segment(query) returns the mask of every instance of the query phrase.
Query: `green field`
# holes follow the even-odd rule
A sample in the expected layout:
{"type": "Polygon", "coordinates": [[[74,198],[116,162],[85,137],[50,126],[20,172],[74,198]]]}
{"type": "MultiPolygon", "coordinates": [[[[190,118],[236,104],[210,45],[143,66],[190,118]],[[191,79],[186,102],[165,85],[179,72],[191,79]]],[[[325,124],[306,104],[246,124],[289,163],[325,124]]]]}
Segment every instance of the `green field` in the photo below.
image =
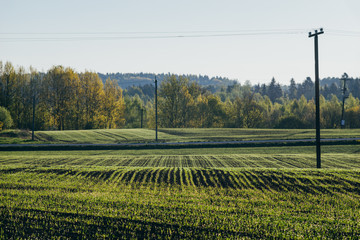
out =
{"type": "MultiPolygon", "coordinates": [[[[294,147],[274,147],[268,148],[264,147],[248,148],[214,148],[204,149],[200,148],[182,149],[165,149],[135,150],[71,151],[33,151],[25,152],[21,151],[7,152],[0,152],[0,166],[51,167],[99,167],[175,167],[186,168],[190,167],[199,168],[300,168],[314,168],[316,165],[315,146],[310,146],[294,147]]],[[[325,168],[358,168],[360,165],[360,143],[359,145],[331,146],[322,146],[322,166],[325,168]]]]}
{"type": "MultiPolygon", "coordinates": [[[[79,130],[57,131],[39,131],[35,132],[35,142],[31,142],[31,132],[27,131],[13,130],[7,130],[0,132],[0,144],[11,143],[92,143],[96,144],[113,143],[132,143],[137,142],[139,143],[154,142],[155,136],[155,131],[150,129],[102,129],[98,130],[79,130]]],[[[212,141],[228,141],[251,140],[286,139],[315,139],[315,129],[229,129],[213,128],[211,129],[160,129],[158,136],[160,142],[189,142],[212,141]]],[[[360,137],[360,129],[325,129],[321,131],[321,138],[337,138],[360,137]]]]}
{"type": "Polygon", "coordinates": [[[360,145],[348,145],[344,146],[322,146],[323,169],[315,170],[315,147],[278,147],[191,149],[87,151],[54,151],[0,152],[0,239],[47,239],[51,238],[94,239],[124,239],[135,238],[158,239],[227,239],[252,239],[256,238],[297,239],[360,239],[360,145]]]}

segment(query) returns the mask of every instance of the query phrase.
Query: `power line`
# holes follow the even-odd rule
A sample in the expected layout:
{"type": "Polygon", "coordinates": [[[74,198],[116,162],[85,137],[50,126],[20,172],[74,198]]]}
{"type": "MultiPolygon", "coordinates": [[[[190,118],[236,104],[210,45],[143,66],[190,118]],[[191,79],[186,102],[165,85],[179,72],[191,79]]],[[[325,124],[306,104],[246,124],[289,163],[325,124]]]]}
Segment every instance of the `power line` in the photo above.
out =
{"type": "Polygon", "coordinates": [[[329,29],[328,32],[331,35],[339,36],[354,37],[360,37],[360,31],[344,30],[329,29]]]}
{"type": "MultiPolygon", "coordinates": [[[[94,41],[115,40],[138,39],[164,39],[187,38],[199,38],[222,37],[258,36],[275,35],[294,35],[307,33],[310,29],[254,29],[252,30],[236,30],[190,31],[129,31],[123,32],[119,31],[105,32],[0,32],[0,42],[40,42],[57,41],[94,41]]],[[[360,37],[360,31],[347,30],[329,29],[328,31],[329,35],[337,36],[356,37],[360,37]]]]}
{"type": "Polygon", "coordinates": [[[30,42],[37,41],[69,41],[110,40],[133,39],[159,39],[182,38],[197,38],[220,37],[250,36],[273,35],[300,34],[306,33],[306,30],[301,30],[268,30],[258,31],[254,30],[240,31],[198,31],[176,32],[154,32],[128,32],[86,33],[0,33],[0,42],[13,42],[26,41],[30,42]],[[151,34],[153,35],[146,35],[151,34]]]}
{"type": "Polygon", "coordinates": [[[341,33],[348,34],[360,34],[360,31],[346,30],[329,29],[329,32],[341,33]]]}
{"type": "Polygon", "coordinates": [[[83,35],[110,34],[170,34],[193,33],[237,33],[244,32],[242,33],[261,32],[279,32],[279,31],[283,32],[304,31],[308,29],[252,29],[250,30],[204,30],[182,31],[125,31],[127,32],[122,31],[100,32],[0,32],[0,35],[25,35],[29,34],[40,35],[67,35],[72,34],[79,35],[83,35]]]}

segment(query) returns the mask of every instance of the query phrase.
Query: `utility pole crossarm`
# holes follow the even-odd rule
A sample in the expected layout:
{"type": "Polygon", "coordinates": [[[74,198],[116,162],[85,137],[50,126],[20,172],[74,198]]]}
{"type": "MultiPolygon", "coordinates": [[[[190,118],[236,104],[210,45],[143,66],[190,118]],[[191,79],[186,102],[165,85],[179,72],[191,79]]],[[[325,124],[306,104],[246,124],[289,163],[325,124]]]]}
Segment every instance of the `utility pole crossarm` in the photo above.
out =
{"type": "Polygon", "coordinates": [[[323,28],[320,28],[320,31],[316,30],[315,29],[314,33],[309,32],[309,38],[312,37],[319,35],[324,33],[323,28]]]}

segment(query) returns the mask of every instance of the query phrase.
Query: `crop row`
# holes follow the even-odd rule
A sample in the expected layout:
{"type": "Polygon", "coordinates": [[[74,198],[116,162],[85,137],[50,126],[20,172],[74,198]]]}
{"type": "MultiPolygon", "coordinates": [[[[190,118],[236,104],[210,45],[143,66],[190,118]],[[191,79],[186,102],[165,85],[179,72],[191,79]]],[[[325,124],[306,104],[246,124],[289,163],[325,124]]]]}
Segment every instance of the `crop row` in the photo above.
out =
{"type": "Polygon", "coordinates": [[[356,170],[306,170],[238,169],[230,170],[220,169],[188,168],[112,168],[101,167],[77,168],[63,167],[59,168],[27,167],[9,168],[0,168],[0,239],[48,239],[52,238],[77,239],[87,238],[92,239],[112,238],[121,239],[137,238],[156,239],[243,238],[308,239],[320,238],[341,239],[345,238],[356,239],[360,237],[359,212],[353,209],[359,209],[360,183],[360,172],[356,170]]]}
{"type": "MultiPolygon", "coordinates": [[[[83,169],[57,168],[35,168],[30,169],[22,168],[7,168],[0,170],[0,174],[35,174],[55,175],[61,178],[70,180],[75,177],[77,179],[85,179],[94,182],[104,182],[115,185],[146,186],[187,187],[206,187],[226,189],[251,189],[265,191],[287,192],[287,191],[307,193],[325,193],[338,192],[347,193],[351,192],[356,193],[360,193],[360,171],[340,171],[340,173],[333,171],[299,170],[294,171],[254,169],[235,170],[192,168],[135,168],[99,169],[91,169],[87,170],[83,169]]],[[[25,187],[11,184],[1,186],[5,188],[14,188],[25,187]]]]}
{"type": "MultiPolygon", "coordinates": [[[[314,168],[316,163],[315,154],[229,154],[227,155],[140,155],[136,156],[124,155],[99,155],[101,156],[93,155],[63,156],[59,155],[39,156],[0,156],[0,166],[15,165],[48,166],[100,166],[123,167],[168,167],[191,168],[258,168],[314,168]]],[[[360,165],[360,155],[354,154],[323,154],[322,159],[322,166],[325,168],[358,168],[360,165]]]]}

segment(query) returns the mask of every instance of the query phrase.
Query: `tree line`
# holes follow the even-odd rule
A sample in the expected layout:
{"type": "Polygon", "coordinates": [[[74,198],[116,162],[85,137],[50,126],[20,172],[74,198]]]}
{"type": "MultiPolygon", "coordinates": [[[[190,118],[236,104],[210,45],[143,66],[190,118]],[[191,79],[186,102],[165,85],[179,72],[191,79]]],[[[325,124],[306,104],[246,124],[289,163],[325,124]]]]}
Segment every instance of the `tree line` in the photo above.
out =
{"type": "MultiPolygon", "coordinates": [[[[228,88],[224,91],[217,92],[214,94],[207,92],[194,82],[190,82],[185,78],[172,76],[160,86],[159,101],[159,118],[161,127],[218,127],[241,128],[315,128],[315,105],[313,97],[309,100],[302,94],[299,99],[289,97],[288,93],[281,92],[276,99],[271,99],[268,95],[259,93],[248,83],[243,85],[237,84],[228,88]]],[[[341,120],[342,103],[336,95],[332,94],[328,100],[322,94],[320,99],[321,113],[321,128],[339,128],[341,120]]],[[[359,99],[354,97],[350,94],[345,103],[345,118],[347,127],[356,128],[360,128],[360,103],[359,99]]],[[[271,91],[271,88],[278,89],[274,80],[266,87],[267,91],[271,91]]]]}
{"type": "MultiPolygon", "coordinates": [[[[31,67],[29,72],[22,67],[15,68],[11,63],[0,64],[0,103],[1,109],[7,109],[11,115],[13,128],[32,129],[33,106],[35,106],[35,130],[44,130],[92,129],[105,128],[137,128],[141,126],[148,128],[155,128],[154,86],[151,84],[128,88],[123,91],[116,80],[108,78],[104,81],[94,72],[77,73],[74,69],[61,66],[54,66],[45,73],[40,73],[31,67]]],[[[249,82],[242,84],[236,83],[226,86],[214,92],[190,80],[185,76],[168,75],[161,83],[158,92],[158,127],[169,128],[198,127],[203,128],[219,127],[238,128],[314,128],[315,108],[313,93],[313,82],[309,77],[302,84],[296,84],[292,79],[289,86],[285,90],[273,79],[269,84],[251,86],[249,82]]],[[[332,93],[324,95],[326,88],[322,86],[321,104],[321,128],[339,128],[340,124],[342,107],[341,92],[332,93]]],[[[352,128],[360,128],[360,99],[350,94],[345,103],[345,112],[346,126],[352,128]]],[[[5,122],[1,118],[2,114],[0,110],[0,121],[5,122]]]]}
{"type": "Polygon", "coordinates": [[[76,73],[73,69],[60,66],[55,66],[45,73],[40,73],[32,69],[27,73],[23,67],[16,69],[8,62],[4,64],[0,64],[1,79],[0,84],[0,105],[6,108],[11,114],[14,128],[27,129],[32,129],[33,106],[35,106],[35,122],[36,130],[54,130],[77,129],[108,128],[113,128],[124,127],[125,123],[124,115],[125,107],[122,91],[116,81],[108,79],[104,84],[96,73],[92,72],[76,73]]]}

